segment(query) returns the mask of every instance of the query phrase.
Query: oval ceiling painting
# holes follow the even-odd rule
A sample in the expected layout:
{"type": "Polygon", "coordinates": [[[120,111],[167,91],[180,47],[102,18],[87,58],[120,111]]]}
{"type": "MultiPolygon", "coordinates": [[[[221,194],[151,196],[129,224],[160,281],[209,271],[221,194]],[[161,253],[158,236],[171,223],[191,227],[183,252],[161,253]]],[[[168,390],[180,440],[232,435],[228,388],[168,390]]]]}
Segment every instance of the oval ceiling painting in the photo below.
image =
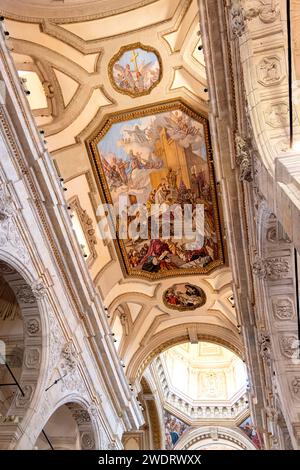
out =
{"type": "Polygon", "coordinates": [[[127,275],[138,276],[150,279],[156,279],[187,274],[205,274],[224,263],[218,212],[217,199],[209,140],[208,122],[206,118],[196,113],[180,101],[176,101],[111,115],[104,121],[100,130],[89,142],[90,154],[99,190],[105,205],[98,208],[99,226],[101,235],[110,227],[107,233],[114,241],[121,263],[127,275]]]}
{"type": "Polygon", "coordinates": [[[145,46],[140,43],[136,43],[121,48],[119,52],[112,58],[109,64],[109,77],[114,88],[119,92],[134,97],[142,96],[150,93],[153,88],[158,84],[162,76],[162,65],[160,57],[157,51],[149,46],[145,46]]]}
{"type": "Polygon", "coordinates": [[[169,308],[175,309],[181,311],[190,310],[194,310],[204,305],[206,301],[206,297],[205,293],[201,288],[191,284],[187,283],[182,283],[173,285],[164,292],[163,297],[164,304],[169,308]]]}

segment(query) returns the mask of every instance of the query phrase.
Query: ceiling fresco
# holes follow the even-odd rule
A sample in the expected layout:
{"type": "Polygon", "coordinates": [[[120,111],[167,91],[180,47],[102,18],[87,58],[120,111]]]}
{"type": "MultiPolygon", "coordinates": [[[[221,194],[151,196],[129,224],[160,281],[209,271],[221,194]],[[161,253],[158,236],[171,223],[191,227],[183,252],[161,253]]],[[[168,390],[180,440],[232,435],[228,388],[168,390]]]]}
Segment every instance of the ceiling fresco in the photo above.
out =
{"type": "MultiPolygon", "coordinates": [[[[127,207],[138,205],[146,208],[146,236],[133,237],[128,230],[124,238],[117,237],[116,244],[117,250],[127,274],[154,279],[182,274],[206,273],[223,264],[223,256],[220,233],[217,202],[207,120],[179,101],[167,103],[110,116],[97,134],[89,141],[89,145],[99,187],[103,197],[103,202],[113,204],[118,215],[120,212],[120,197],[125,198],[127,207]],[[175,229],[177,213],[169,210],[174,206],[184,209],[188,206],[194,215],[197,205],[203,207],[203,237],[201,242],[191,243],[189,237],[185,233],[179,238],[175,229]],[[159,227],[154,237],[150,220],[156,212],[159,227]],[[163,232],[166,219],[170,224],[169,233],[163,232]]],[[[128,216],[132,221],[140,215],[141,210],[128,216]]]]}
{"type": "Polygon", "coordinates": [[[149,46],[145,46],[140,43],[135,43],[121,48],[119,52],[111,60],[109,66],[109,74],[111,82],[116,91],[134,97],[145,95],[150,93],[154,87],[158,84],[162,76],[162,64],[161,59],[157,51],[149,46]]]}
{"type": "Polygon", "coordinates": [[[209,141],[207,118],[210,96],[199,25],[198,0],[69,0],[61,3],[48,0],[1,0],[1,10],[9,36],[7,40],[17,70],[27,78],[26,86],[31,92],[28,96],[37,125],[44,131],[45,141],[58,173],[64,180],[65,193],[74,229],[92,278],[105,307],[110,325],[118,340],[115,344],[131,377],[141,372],[140,364],[148,363],[148,350],[164,344],[171,336],[175,341],[179,336],[192,343],[199,337],[211,336],[216,325],[216,336],[226,343],[232,342],[236,350],[242,350],[235,310],[228,299],[232,294],[232,276],[228,264],[224,264],[209,141]],[[202,255],[170,240],[154,240],[150,251],[150,241],[113,240],[106,243],[97,236],[97,243],[93,243],[99,221],[97,210],[100,201],[112,201],[121,190],[133,199],[139,195],[147,204],[151,191],[154,200],[171,202],[174,195],[199,195],[198,184],[195,180],[195,168],[199,174],[203,168],[203,180],[209,189],[206,195],[206,211],[210,216],[206,227],[207,241],[202,255]],[[127,48],[134,52],[139,70],[145,65],[159,63],[161,78],[144,94],[131,96],[114,87],[109,71],[112,60],[129,64],[135,80],[136,76],[132,53],[123,62],[120,55],[127,48]],[[123,127],[133,132],[135,124],[139,127],[136,133],[125,133],[127,139],[142,140],[138,145],[117,146],[123,139],[123,127]],[[191,289],[184,293],[187,283],[206,293],[205,305],[194,310],[191,305],[204,297],[191,289]],[[112,176],[108,169],[114,165],[111,153],[116,153],[116,171],[112,176]],[[37,88],[28,76],[38,78],[43,86],[37,88]],[[154,53],[155,57],[139,51],[137,44],[154,53]],[[164,293],[169,290],[169,304],[164,303],[164,293]],[[188,305],[189,310],[178,309],[179,304],[188,305]],[[163,133],[156,132],[161,120],[163,133]],[[101,144],[105,159],[100,160],[101,144]],[[155,133],[151,137],[149,120],[155,133]],[[165,144],[159,152],[162,136],[165,144]],[[175,297],[169,289],[175,286],[175,297]],[[158,192],[158,187],[164,178],[164,183],[158,192]],[[191,139],[195,145],[189,148],[191,139]],[[46,99],[48,108],[43,107],[46,99]]]}
{"type": "Polygon", "coordinates": [[[182,283],[180,284],[176,284],[172,286],[165,291],[163,295],[163,301],[165,305],[169,308],[180,311],[187,311],[194,310],[204,305],[206,301],[206,296],[204,291],[200,287],[187,283],[182,283]]]}

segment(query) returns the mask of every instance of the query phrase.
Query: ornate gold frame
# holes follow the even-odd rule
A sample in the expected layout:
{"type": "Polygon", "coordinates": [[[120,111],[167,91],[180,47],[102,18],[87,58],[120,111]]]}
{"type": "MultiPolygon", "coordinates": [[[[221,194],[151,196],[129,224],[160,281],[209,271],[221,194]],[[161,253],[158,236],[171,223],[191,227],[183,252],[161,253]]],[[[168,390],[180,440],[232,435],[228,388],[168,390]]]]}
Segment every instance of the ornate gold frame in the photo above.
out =
{"type": "Polygon", "coordinates": [[[163,74],[163,67],[161,58],[159,52],[151,46],[146,46],[139,42],[121,47],[117,54],[114,55],[111,59],[108,66],[108,73],[110,81],[114,89],[118,92],[122,94],[131,96],[133,98],[144,96],[150,94],[153,89],[159,84],[162,78],[163,74]],[[114,64],[121,58],[123,54],[129,51],[138,48],[145,50],[143,51],[154,53],[156,56],[159,63],[160,70],[158,79],[149,89],[142,92],[137,92],[135,93],[128,90],[124,90],[118,87],[114,80],[113,71],[114,64]]]}
{"type": "Polygon", "coordinates": [[[94,173],[97,185],[102,201],[106,203],[112,204],[112,200],[109,189],[102,166],[100,157],[97,146],[100,141],[106,134],[113,124],[164,112],[175,110],[180,110],[197,121],[203,124],[207,153],[207,160],[209,171],[210,181],[212,192],[212,197],[218,249],[218,258],[205,267],[194,269],[177,269],[161,272],[163,273],[151,273],[139,270],[132,269],[129,263],[124,242],[123,240],[114,240],[114,243],[118,257],[120,260],[124,276],[138,277],[153,280],[164,279],[171,277],[186,275],[207,274],[219,267],[225,264],[225,259],[221,233],[219,211],[214,172],[212,152],[210,138],[208,119],[190,108],[186,103],[181,100],[171,100],[173,101],[164,102],[153,105],[140,107],[133,110],[126,110],[122,112],[114,113],[107,115],[102,122],[100,126],[100,131],[96,131],[86,142],[89,156],[94,173]]]}
{"type": "Polygon", "coordinates": [[[164,305],[168,308],[174,310],[182,312],[183,311],[192,311],[205,305],[207,298],[206,294],[202,288],[198,286],[188,283],[190,282],[184,283],[185,282],[181,283],[174,284],[165,290],[162,297],[164,305]],[[202,297],[203,297],[199,305],[190,307],[185,307],[173,305],[168,303],[166,299],[166,295],[169,289],[181,284],[185,284],[196,288],[202,292],[202,297]]]}

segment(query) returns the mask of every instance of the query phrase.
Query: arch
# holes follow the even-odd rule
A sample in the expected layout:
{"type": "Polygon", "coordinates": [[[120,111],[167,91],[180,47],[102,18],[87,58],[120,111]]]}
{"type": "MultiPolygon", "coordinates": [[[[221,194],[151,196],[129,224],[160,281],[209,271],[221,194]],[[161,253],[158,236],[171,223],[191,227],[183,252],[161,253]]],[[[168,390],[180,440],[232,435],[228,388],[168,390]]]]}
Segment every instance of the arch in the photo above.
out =
{"type": "Polygon", "coordinates": [[[50,447],[53,450],[94,450],[98,448],[97,438],[93,421],[93,408],[88,410],[82,400],[73,401],[67,397],[56,406],[56,407],[44,425],[41,432],[38,437],[36,443],[35,448],[42,450],[49,450],[50,447]]]}
{"type": "MultiPolygon", "coordinates": [[[[23,335],[22,346],[22,354],[20,366],[15,376],[19,386],[13,385],[7,388],[11,390],[11,399],[9,404],[7,403],[4,420],[20,423],[22,420],[22,427],[26,428],[31,418],[35,412],[35,405],[37,402],[39,391],[43,385],[43,378],[46,373],[45,361],[46,357],[45,350],[45,316],[40,314],[41,300],[44,292],[44,288],[42,284],[33,282],[28,270],[19,261],[14,259],[10,256],[1,253],[0,264],[0,281],[3,287],[2,291],[4,296],[8,296],[10,302],[15,302],[15,307],[18,311],[21,317],[22,321],[21,335],[23,335]]],[[[17,442],[15,430],[15,427],[7,438],[4,446],[8,448],[13,448],[17,442]]],[[[11,327],[5,327],[3,323],[2,328],[4,340],[9,341],[11,327]]],[[[10,379],[9,383],[15,384],[15,381],[6,365],[6,360],[2,366],[7,372],[6,376],[10,379]]],[[[9,315],[4,322],[10,322],[9,315]]],[[[18,328],[18,333],[20,333],[20,324],[18,328]]]]}
{"type": "Polygon", "coordinates": [[[187,431],[179,440],[173,450],[201,450],[199,449],[213,450],[215,446],[221,446],[222,450],[257,450],[250,440],[240,432],[240,431],[219,426],[214,427],[210,426],[203,426],[203,427],[187,431]]]}
{"type": "Polygon", "coordinates": [[[135,353],[128,366],[127,375],[130,379],[132,383],[138,378],[142,376],[143,372],[153,359],[165,350],[178,344],[191,341],[191,331],[193,335],[193,338],[199,341],[203,341],[215,343],[225,347],[236,353],[239,357],[243,357],[243,348],[242,343],[238,334],[226,328],[216,325],[193,323],[186,323],[172,327],[155,334],[147,344],[142,344],[138,351],[135,353]]]}
{"type": "Polygon", "coordinates": [[[158,410],[155,398],[152,391],[150,384],[146,378],[142,376],[141,381],[141,386],[143,395],[143,399],[144,407],[146,408],[149,427],[152,440],[153,450],[159,450],[163,448],[163,438],[161,430],[162,430],[162,424],[160,419],[158,410]]]}

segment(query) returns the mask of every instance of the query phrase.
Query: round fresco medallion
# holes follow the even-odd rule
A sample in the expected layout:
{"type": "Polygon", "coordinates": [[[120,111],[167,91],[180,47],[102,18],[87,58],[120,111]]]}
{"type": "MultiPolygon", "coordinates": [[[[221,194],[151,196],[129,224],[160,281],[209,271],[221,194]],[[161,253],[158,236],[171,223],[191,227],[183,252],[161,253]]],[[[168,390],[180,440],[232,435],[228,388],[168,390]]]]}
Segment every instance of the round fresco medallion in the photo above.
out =
{"type": "Polygon", "coordinates": [[[190,310],[194,310],[204,305],[206,301],[206,294],[201,288],[191,284],[187,283],[173,285],[164,292],[163,297],[164,304],[169,308],[175,309],[181,311],[190,310]]]}
{"type": "Polygon", "coordinates": [[[148,46],[145,46],[140,43],[136,43],[122,47],[118,53],[112,58],[109,64],[109,77],[114,88],[119,92],[134,97],[142,96],[150,93],[154,87],[158,84],[162,76],[162,63],[158,52],[154,49],[148,46]]]}

